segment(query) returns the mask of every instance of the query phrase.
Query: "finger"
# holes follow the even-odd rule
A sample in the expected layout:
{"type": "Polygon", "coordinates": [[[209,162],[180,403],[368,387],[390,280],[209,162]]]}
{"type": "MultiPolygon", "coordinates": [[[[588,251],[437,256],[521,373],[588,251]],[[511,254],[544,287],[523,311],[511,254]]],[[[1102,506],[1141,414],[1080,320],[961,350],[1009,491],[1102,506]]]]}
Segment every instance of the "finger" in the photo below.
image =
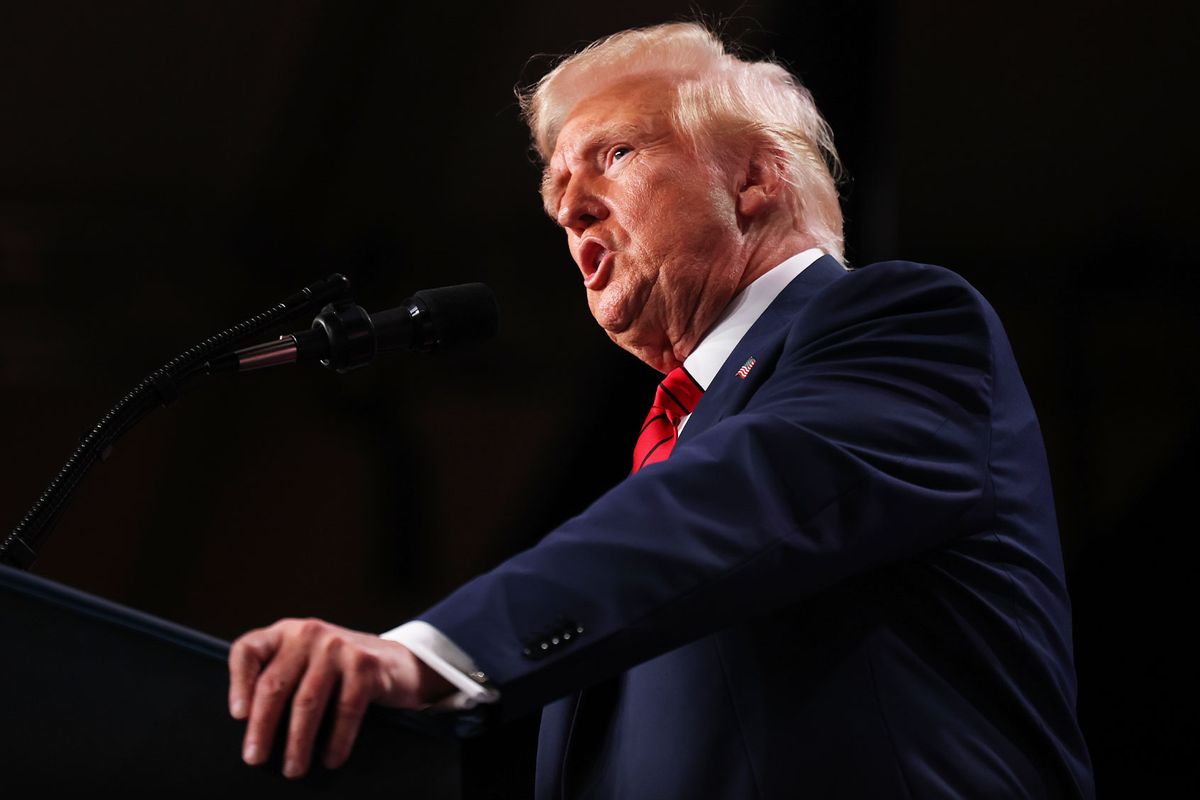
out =
{"type": "Polygon", "coordinates": [[[341,642],[335,638],[325,645],[319,660],[310,660],[293,698],[283,770],[285,776],[291,778],[301,777],[308,769],[316,736],[326,707],[337,680],[337,660],[341,642]]]}
{"type": "Polygon", "coordinates": [[[268,662],[279,646],[279,634],[277,629],[273,627],[249,632],[234,642],[230,650],[228,662],[230,676],[229,699],[230,714],[236,719],[244,719],[248,712],[253,695],[254,685],[264,664],[268,662]]]}
{"type": "Polygon", "coordinates": [[[307,664],[307,656],[304,648],[293,648],[290,653],[279,652],[255,682],[246,732],[243,744],[243,760],[252,766],[267,761],[279,720],[292,693],[305,671],[307,664]]]}
{"type": "Polygon", "coordinates": [[[356,664],[347,666],[344,670],[337,704],[334,713],[334,722],[324,756],[324,763],[327,768],[334,769],[346,763],[357,737],[368,706],[372,698],[376,670],[375,659],[359,657],[356,664]]]}

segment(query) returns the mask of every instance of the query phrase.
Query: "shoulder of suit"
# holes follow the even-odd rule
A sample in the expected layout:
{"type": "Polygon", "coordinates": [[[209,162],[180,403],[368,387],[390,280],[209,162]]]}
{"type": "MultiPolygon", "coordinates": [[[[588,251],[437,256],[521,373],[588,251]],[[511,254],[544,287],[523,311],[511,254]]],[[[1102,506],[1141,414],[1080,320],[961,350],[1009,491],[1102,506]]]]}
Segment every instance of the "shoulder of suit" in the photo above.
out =
{"type": "Polygon", "coordinates": [[[957,273],[945,267],[924,263],[900,260],[877,262],[862,266],[847,268],[848,276],[853,276],[860,279],[864,277],[879,278],[884,276],[903,275],[914,277],[919,276],[932,281],[942,281],[959,283],[963,285],[970,286],[966,279],[957,273]]]}
{"type": "Polygon", "coordinates": [[[796,323],[803,327],[806,320],[821,327],[831,324],[851,324],[873,318],[885,318],[912,313],[944,311],[954,309],[964,311],[981,323],[985,318],[997,321],[994,311],[984,297],[964,278],[954,271],[935,265],[896,260],[875,263],[851,269],[840,279],[831,281],[814,295],[796,318],[796,323]]]}
{"type": "Polygon", "coordinates": [[[982,302],[982,295],[961,275],[944,267],[916,262],[896,260],[875,263],[848,269],[845,277],[849,280],[836,281],[831,286],[836,286],[838,291],[855,293],[869,289],[872,293],[883,292],[885,298],[890,294],[905,295],[939,289],[964,291],[982,302]]]}

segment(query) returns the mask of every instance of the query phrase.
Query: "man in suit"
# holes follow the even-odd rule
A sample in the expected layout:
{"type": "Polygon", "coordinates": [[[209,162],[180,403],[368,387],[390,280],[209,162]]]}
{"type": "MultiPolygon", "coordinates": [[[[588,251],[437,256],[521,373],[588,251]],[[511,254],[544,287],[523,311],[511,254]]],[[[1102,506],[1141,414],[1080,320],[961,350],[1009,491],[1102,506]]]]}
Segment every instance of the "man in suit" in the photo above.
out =
{"type": "Polygon", "coordinates": [[[591,312],[615,342],[666,375],[635,449],[634,473],[534,547],[472,581],[419,617],[380,638],[314,621],[288,620],[241,637],[231,650],[231,712],[249,720],[244,757],[262,762],[282,712],[291,703],[285,773],[304,773],[321,712],[337,690],[337,716],[325,763],[344,762],[366,705],[465,707],[484,703],[503,717],[545,707],[538,756],[537,797],[1092,797],[1090,764],[1076,721],[1069,611],[1044,450],[1032,408],[1001,325],[987,302],[957,275],[936,267],[894,261],[848,272],[843,266],[831,138],[808,93],[777,65],[740,61],[700,26],[684,24],[620,33],[563,62],[527,98],[527,116],[546,166],[542,197],[581,271],[591,312]]]}

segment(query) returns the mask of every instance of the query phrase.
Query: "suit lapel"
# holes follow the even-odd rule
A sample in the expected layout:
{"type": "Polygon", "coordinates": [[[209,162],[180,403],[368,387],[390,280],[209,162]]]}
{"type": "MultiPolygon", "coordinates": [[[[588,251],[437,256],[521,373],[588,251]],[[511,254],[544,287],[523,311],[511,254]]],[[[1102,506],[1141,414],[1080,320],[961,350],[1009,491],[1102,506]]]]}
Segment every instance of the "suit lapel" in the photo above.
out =
{"type": "Polygon", "coordinates": [[[807,302],[819,291],[847,274],[845,269],[834,257],[826,255],[817,260],[792,280],[768,307],[738,343],[713,380],[680,435],[680,444],[743,408],[757,387],[770,376],[780,355],[791,322],[807,302]],[[740,369],[745,373],[744,377],[738,373],[740,369]]]}

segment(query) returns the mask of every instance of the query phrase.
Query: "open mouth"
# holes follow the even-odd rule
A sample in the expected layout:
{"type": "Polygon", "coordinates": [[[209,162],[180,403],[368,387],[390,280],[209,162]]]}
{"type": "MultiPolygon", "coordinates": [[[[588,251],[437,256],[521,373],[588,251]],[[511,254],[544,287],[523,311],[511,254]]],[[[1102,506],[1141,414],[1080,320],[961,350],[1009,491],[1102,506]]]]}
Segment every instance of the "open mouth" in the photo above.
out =
{"type": "Polygon", "coordinates": [[[582,244],[579,253],[579,264],[584,277],[584,285],[590,289],[600,289],[607,280],[610,265],[612,261],[613,252],[603,245],[598,239],[590,238],[582,244]]]}

